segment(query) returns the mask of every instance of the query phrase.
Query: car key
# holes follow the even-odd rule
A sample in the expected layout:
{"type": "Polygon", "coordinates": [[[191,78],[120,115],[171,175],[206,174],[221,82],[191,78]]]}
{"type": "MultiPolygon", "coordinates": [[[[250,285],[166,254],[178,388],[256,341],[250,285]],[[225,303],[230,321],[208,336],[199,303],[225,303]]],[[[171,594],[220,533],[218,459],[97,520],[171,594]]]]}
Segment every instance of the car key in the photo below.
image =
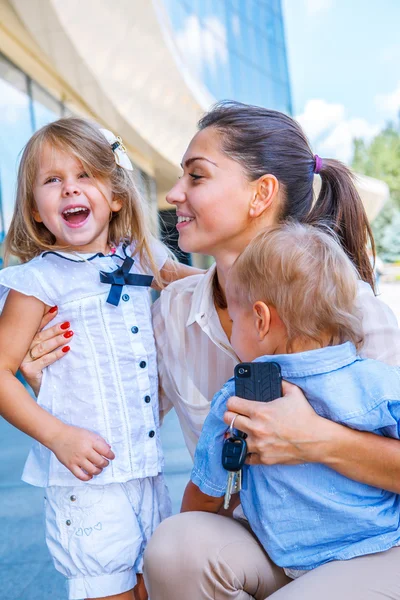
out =
{"type": "Polygon", "coordinates": [[[227,485],[224,501],[224,508],[227,509],[229,505],[232,494],[240,491],[241,487],[241,472],[247,453],[247,446],[245,438],[233,434],[225,440],[222,453],[222,466],[229,472],[228,476],[227,485]]]}

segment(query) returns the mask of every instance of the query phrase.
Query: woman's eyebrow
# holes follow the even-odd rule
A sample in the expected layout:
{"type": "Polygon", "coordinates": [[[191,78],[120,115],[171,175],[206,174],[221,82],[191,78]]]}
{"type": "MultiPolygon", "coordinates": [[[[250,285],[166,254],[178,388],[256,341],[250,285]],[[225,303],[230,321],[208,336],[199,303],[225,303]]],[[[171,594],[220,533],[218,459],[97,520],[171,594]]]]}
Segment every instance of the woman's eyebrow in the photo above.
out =
{"type": "Polygon", "coordinates": [[[194,157],[188,158],[185,162],[183,166],[181,163],[181,167],[185,166],[186,168],[190,166],[194,161],[201,160],[206,161],[212,164],[217,167],[219,166],[214,162],[207,158],[206,157],[198,156],[199,157],[194,157]]]}

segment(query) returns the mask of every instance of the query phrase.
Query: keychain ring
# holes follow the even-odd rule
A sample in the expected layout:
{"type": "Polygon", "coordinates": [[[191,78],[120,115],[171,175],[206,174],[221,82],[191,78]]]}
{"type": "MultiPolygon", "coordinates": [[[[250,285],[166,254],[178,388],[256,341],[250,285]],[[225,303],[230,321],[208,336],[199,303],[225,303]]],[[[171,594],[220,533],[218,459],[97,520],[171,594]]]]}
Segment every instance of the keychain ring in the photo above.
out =
{"type": "Polygon", "coordinates": [[[236,417],[237,419],[238,414],[235,414],[233,418],[232,419],[231,423],[229,427],[229,431],[232,435],[233,432],[234,424],[236,417]]]}

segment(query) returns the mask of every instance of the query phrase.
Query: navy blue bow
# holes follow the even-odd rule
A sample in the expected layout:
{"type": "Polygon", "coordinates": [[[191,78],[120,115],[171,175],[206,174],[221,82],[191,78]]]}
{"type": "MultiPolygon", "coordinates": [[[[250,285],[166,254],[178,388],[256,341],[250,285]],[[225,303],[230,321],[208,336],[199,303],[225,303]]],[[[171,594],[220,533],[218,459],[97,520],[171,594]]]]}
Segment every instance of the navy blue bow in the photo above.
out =
{"type": "Polygon", "coordinates": [[[153,277],[148,275],[134,274],[129,273],[134,261],[131,257],[126,257],[121,267],[118,267],[114,272],[108,272],[100,271],[100,280],[102,283],[111,284],[111,289],[106,302],[118,307],[122,292],[123,285],[132,285],[145,287],[149,287],[152,283],[153,277]]]}

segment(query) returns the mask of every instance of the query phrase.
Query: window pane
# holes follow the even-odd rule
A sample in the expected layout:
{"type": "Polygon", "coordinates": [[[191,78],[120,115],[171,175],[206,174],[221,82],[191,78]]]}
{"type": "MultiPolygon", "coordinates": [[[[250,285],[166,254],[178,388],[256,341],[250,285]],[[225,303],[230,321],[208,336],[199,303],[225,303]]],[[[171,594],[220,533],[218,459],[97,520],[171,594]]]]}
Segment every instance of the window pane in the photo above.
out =
{"type": "Polygon", "coordinates": [[[62,116],[62,105],[34,82],[32,82],[32,90],[33,106],[35,127],[38,129],[52,121],[56,120],[62,116]]]}
{"type": "Polygon", "coordinates": [[[4,225],[7,230],[11,220],[15,198],[17,168],[21,151],[33,132],[32,127],[30,108],[30,103],[27,91],[27,77],[4,58],[0,55],[0,176],[2,211],[4,225]]]}

